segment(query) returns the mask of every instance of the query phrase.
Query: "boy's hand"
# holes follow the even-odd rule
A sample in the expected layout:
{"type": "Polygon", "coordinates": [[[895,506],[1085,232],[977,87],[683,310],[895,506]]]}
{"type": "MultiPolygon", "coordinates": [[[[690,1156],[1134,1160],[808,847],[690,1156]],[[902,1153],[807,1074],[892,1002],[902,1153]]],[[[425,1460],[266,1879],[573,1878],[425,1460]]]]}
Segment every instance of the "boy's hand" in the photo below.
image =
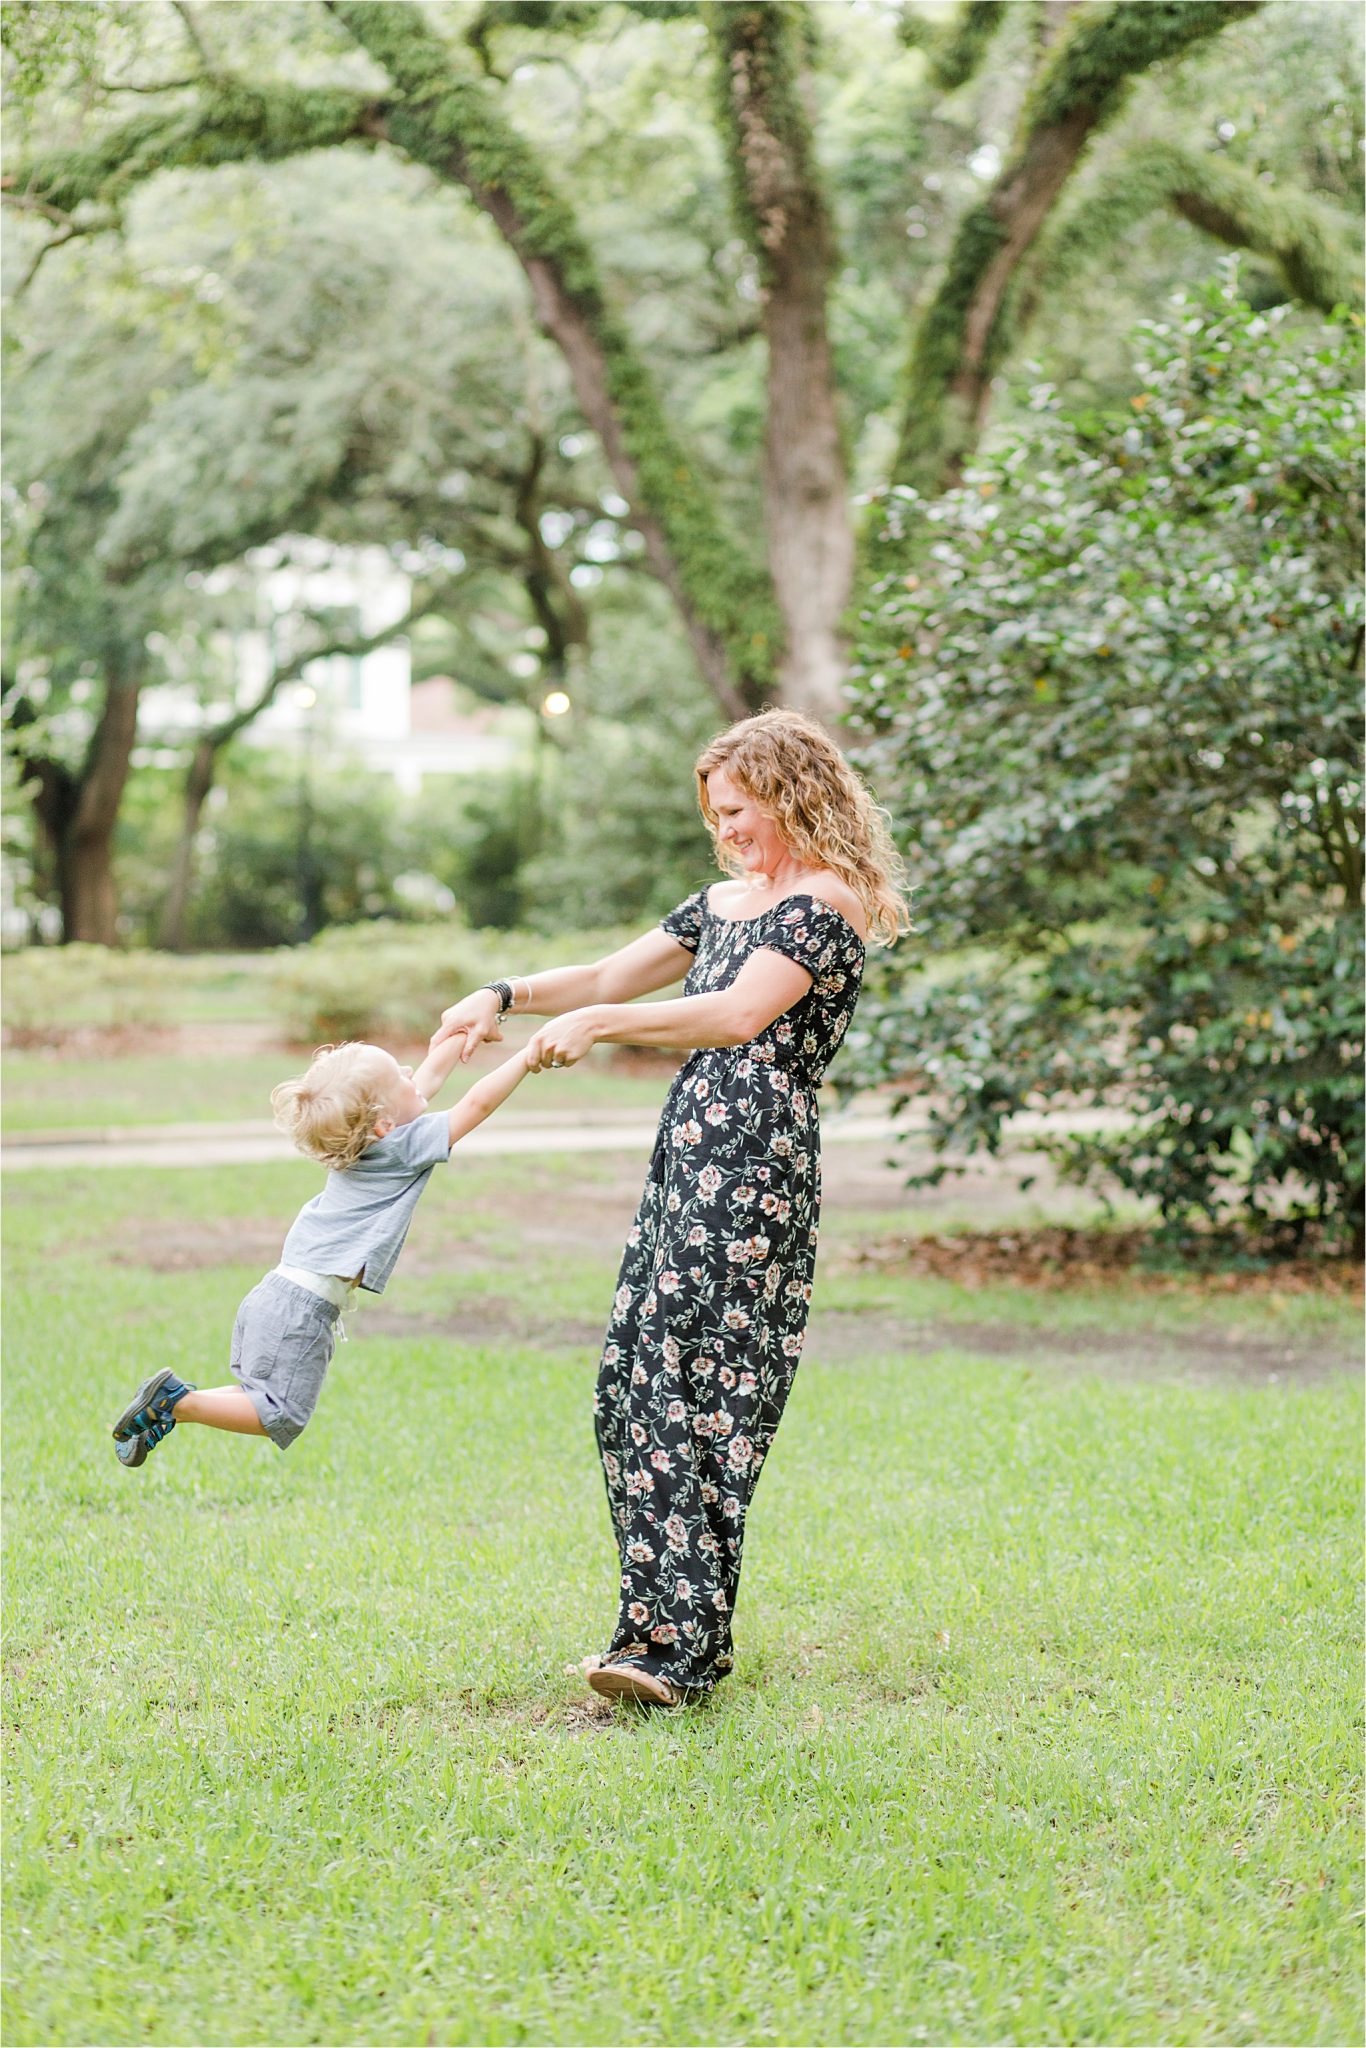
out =
{"type": "Polygon", "coordinates": [[[592,1009],[581,1009],[549,1021],[534,1034],[526,1049],[529,1071],[535,1072],[575,1064],[597,1043],[596,1014],[592,1009]]]}

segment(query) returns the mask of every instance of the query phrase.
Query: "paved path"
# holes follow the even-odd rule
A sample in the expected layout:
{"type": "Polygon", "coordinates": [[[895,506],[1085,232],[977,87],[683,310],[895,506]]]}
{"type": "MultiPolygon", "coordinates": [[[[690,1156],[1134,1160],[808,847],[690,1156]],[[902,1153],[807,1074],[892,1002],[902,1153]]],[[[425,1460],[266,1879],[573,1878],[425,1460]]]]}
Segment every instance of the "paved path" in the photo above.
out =
{"type": "MultiPolygon", "coordinates": [[[[212,1123],[36,1131],[12,1134],[0,1149],[0,1168],[183,1167],[262,1163],[298,1158],[288,1140],[267,1120],[222,1124],[212,1123]]],[[[589,1118],[576,1115],[531,1119],[497,1115],[461,1142],[466,1154],[649,1153],[654,1141],[658,1118],[601,1110],[589,1118]]],[[[922,1115],[894,1124],[889,1116],[856,1110],[824,1113],[820,1122],[824,1144],[887,1142],[897,1132],[923,1131],[929,1126],[922,1115]]],[[[1101,1128],[1100,1115],[1025,1114],[1010,1120],[1011,1133],[1023,1136],[1046,1125],[1053,1131],[1101,1128]]]]}

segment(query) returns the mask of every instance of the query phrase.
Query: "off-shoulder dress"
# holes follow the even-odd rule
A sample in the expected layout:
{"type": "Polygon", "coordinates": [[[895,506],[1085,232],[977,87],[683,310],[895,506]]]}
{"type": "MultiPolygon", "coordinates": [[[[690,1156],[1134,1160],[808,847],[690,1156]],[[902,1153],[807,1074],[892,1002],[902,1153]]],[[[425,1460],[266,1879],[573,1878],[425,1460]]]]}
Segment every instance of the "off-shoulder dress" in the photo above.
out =
{"type": "Polygon", "coordinates": [[[801,1352],[812,1291],[820,1201],[820,1143],[816,1091],[855,1011],[864,963],[864,943],[840,912],[811,894],[790,895],[754,919],[719,916],[702,890],[662,919],[663,929],[697,956],[684,984],[688,995],[727,988],[754,952],[771,949],[801,964],[813,977],[808,993],[751,1042],[693,1052],[682,1065],[664,1105],[647,1184],[627,1240],[602,1358],[595,1407],[597,1437],[621,1564],[621,1612],[607,1656],[666,1678],[684,1694],[708,1690],[732,1667],[731,1631],[748,1503],[778,1426],[801,1352]]]}

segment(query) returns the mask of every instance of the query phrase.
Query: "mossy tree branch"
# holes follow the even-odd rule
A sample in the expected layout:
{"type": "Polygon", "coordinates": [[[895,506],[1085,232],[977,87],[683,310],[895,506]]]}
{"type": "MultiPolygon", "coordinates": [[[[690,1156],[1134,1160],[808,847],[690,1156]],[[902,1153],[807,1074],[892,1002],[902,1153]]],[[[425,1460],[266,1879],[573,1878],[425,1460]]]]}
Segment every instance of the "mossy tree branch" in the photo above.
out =
{"type": "Polygon", "coordinates": [[[1011,300],[1019,271],[1095,132],[1116,114],[1133,79],[1159,61],[1175,57],[1261,6],[1261,0],[1148,0],[1139,7],[1120,0],[1101,10],[1077,10],[1043,55],[1028,97],[1014,149],[989,195],[963,219],[950,252],[944,279],[920,323],[913,345],[904,420],[894,479],[932,492],[954,482],[983,422],[993,376],[1010,347],[1014,324],[1011,300]]]}
{"type": "Polygon", "coordinates": [[[217,79],[200,86],[193,99],[171,108],[149,110],[115,126],[85,145],[34,155],[5,184],[6,196],[41,203],[68,216],[88,202],[111,203],[162,169],[206,168],[228,163],[276,160],[356,140],[382,139],[386,103],[377,96],[324,88],[298,89],[282,85],[250,86],[235,80],[217,79]]]}
{"type": "Polygon", "coordinates": [[[943,92],[952,92],[968,82],[980,69],[992,39],[1005,20],[1007,11],[1005,0],[968,0],[943,37],[930,43],[927,52],[929,81],[943,92]]]}
{"type": "Polygon", "coordinates": [[[446,181],[462,185],[497,226],[527,273],[538,320],[565,356],[584,414],[598,436],[655,572],[673,595],[703,674],[726,713],[739,717],[762,702],[771,688],[783,632],[768,577],[722,523],[707,483],[670,429],[652,379],[619,314],[610,304],[593,255],[566,201],[552,187],[534,153],[497,107],[494,87],[462,72],[414,5],[335,0],[329,11],[390,75],[398,94],[370,95],[213,79],[184,104],[137,115],[82,147],[34,157],[10,183],[15,194],[70,215],[88,201],[110,202],[160,170],[273,160],[355,140],[391,142],[446,181]]]}
{"type": "Polygon", "coordinates": [[[1022,328],[1043,300],[1065,289],[1089,262],[1102,258],[1124,234],[1154,212],[1170,208],[1204,232],[1233,247],[1246,249],[1277,262],[1294,297],[1321,311],[1361,301],[1361,277],[1343,219],[1308,194],[1276,190],[1224,156],[1190,149],[1168,140],[1148,141],[1118,160],[1041,243],[1020,295],[1016,320],[1022,328]]]}
{"type": "Polygon", "coordinates": [[[655,570],[674,598],[702,671],[725,711],[736,717],[760,703],[771,686],[782,634],[769,580],[722,524],[707,484],[670,428],[654,383],[620,315],[610,304],[596,261],[566,200],[555,190],[530,146],[503,116],[491,85],[458,69],[417,8],[403,0],[328,0],[329,11],[385,70],[402,95],[386,125],[392,141],[447,182],[460,183],[494,222],[526,272],[539,324],[564,354],[584,415],[596,433],[655,570]]]}
{"type": "Polygon", "coordinates": [[[738,223],[760,266],[762,322],[768,349],[767,408],[763,479],[770,570],[784,625],[785,646],[780,676],[783,701],[830,720],[838,714],[845,658],[838,631],[853,576],[853,541],[826,306],[835,245],[800,80],[804,25],[799,11],[776,0],[735,0],[706,10],[716,63],[716,98],[738,223]]]}

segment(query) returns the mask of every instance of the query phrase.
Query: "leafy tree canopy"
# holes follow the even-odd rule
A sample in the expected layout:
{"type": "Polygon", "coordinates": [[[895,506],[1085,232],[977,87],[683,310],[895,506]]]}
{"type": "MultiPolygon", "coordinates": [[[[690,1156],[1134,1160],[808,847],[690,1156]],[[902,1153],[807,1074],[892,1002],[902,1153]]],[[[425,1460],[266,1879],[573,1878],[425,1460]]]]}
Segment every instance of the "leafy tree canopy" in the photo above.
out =
{"type": "Polygon", "coordinates": [[[1031,423],[941,501],[894,510],[913,536],[864,618],[861,696],[876,784],[892,800],[915,881],[926,951],[988,947],[988,964],[884,1004],[865,1033],[865,1074],[884,1079],[913,1069],[933,1093],[936,1144],[945,1157],[998,1146],[1006,1116],[1067,1100],[1116,1113],[1113,1128],[1046,1146],[1067,1172],[1155,1198],[1169,1219],[1239,1210],[1326,1218],[1335,1230],[1361,1228],[1361,944],[1361,326],[1354,316],[1320,329],[1250,308],[1231,276],[1136,330],[1130,400],[1122,412],[1067,417],[1048,387],[1035,388],[1031,423]]]}

